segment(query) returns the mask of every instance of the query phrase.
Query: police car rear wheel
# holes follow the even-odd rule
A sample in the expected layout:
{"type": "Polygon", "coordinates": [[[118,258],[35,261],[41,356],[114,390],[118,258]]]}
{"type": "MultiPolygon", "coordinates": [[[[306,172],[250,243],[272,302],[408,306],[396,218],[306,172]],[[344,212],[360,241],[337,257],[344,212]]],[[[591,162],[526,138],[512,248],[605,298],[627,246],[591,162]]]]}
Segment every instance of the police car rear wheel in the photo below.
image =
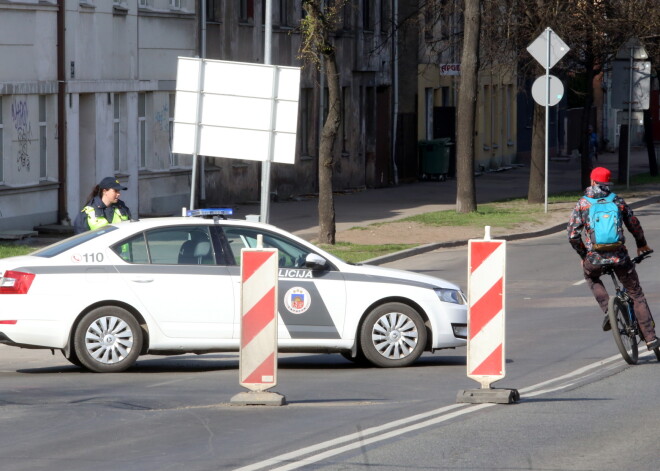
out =
{"type": "Polygon", "coordinates": [[[74,340],[75,353],[82,365],[94,372],[120,372],[132,366],[139,355],[142,345],[142,333],[139,325],[135,318],[126,310],[112,306],[107,306],[92,310],[82,319],[77,328],[74,340]]]}
{"type": "Polygon", "coordinates": [[[410,365],[420,357],[425,347],[427,334],[423,320],[419,313],[409,306],[401,303],[388,303],[376,308],[369,313],[363,325],[360,337],[362,351],[368,360],[375,365],[381,367],[401,367],[410,365]]]}

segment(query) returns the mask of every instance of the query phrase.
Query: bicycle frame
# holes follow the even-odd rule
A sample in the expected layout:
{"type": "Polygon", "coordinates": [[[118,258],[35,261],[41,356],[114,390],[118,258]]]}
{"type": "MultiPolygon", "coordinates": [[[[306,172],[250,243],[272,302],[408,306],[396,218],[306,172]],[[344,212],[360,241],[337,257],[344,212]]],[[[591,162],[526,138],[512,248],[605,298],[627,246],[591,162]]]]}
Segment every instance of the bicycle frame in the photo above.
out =
{"type": "Polygon", "coordinates": [[[610,275],[615,288],[615,296],[619,298],[627,307],[627,312],[629,325],[633,333],[639,337],[642,341],[641,331],[639,329],[636,317],[634,311],[634,303],[626,291],[625,287],[620,286],[618,279],[612,267],[608,267],[604,272],[610,275]]]}
{"type": "MultiPolygon", "coordinates": [[[[634,310],[634,302],[628,293],[625,287],[620,284],[613,265],[609,265],[602,268],[601,275],[610,275],[615,288],[615,295],[610,297],[608,305],[608,315],[614,339],[621,354],[625,361],[630,364],[636,364],[638,359],[638,345],[645,340],[636,317],[634,310]]],[[[637,264],[650,255],[651,252],[647,252],[632,259],[633,264],[637,264]]],[[[654,348],[653,351],[660,362],[660,348],[654,348]]]]}

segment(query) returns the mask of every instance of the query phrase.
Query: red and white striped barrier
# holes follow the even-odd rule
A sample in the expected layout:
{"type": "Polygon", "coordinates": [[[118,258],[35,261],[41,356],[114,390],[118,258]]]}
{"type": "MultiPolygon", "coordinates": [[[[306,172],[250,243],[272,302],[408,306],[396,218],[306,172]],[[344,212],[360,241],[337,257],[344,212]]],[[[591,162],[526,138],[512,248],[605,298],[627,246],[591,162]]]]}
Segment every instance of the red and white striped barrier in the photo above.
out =
{"type": "Polygon", "coordinates": [[[241,326],[240,360],[239,373],[241,385],[252,391],[263,391],[277,385],[277,295],[278,273],[278,249],[243,249],[241,253],[241,326]]]}
{"type": "Polygon", "coordinates": [[[506,240],[491,240],[488,226],[485,240],[470,240],[468,247],[468,303],[469,307],[468,320],[467,376],[480,383],[484,389],[490,388],[490,384],[504,377],[505,373],[505,268],[506,240]]]}

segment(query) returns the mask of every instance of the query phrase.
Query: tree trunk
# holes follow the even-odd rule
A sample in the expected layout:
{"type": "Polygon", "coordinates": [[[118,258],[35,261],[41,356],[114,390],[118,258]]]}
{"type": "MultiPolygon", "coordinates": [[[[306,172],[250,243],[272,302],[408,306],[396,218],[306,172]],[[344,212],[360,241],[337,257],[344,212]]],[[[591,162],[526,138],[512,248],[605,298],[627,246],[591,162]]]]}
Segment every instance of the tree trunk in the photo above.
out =
{"type": "Polygon", "coordinates": [[[319,149],[319,199],[318,203],[319,219],[319,243],[334,244],[336,231],[332,181],[334,160],[333,156],[335,143],[340,124],[341,114],[341,108],[339,78],[334,53],[325,54],[325,64],[328,87],[328,93],[329,111],[322,130],[319,149]]]}
{"type": "Polygon", "coordinates": [[[533,111],[533,120],[531,150],[530,165],[530,170],[528,188],[528,204],[545,203],[545,107],[535,103],[533,111]]]}
{"type": "Polygon", "coordinates": [[[461,63],[461,75],[458,99],[457,116],[457,190],[456,209],[460,214],[477,211],[474,175],[475,142],[474,144],[476,108],[478,93],[479,43],[481,16],[479,0],[465,0],[463,49],[461,63]]]}

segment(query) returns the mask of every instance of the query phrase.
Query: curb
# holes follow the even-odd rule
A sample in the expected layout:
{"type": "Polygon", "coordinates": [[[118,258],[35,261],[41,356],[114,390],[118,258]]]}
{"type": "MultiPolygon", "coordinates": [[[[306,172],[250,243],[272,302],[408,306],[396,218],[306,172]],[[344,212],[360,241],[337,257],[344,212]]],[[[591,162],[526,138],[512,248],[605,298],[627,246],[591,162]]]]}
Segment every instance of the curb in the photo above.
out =
{"type": "MultiPolygon", "coordinates": [[[[467,245],[468,240],[458,240],[446,242],[427,244],[371,259],[361,262],[361,264],[367,265],[379,265],[426,253],[437,249],[446,248],[450,248],[467,245]]],[[[560,231],[566,229],[567,223],[563,223],[537,231],[525,233],[514,234],[498,237],[501,240],[512,241],[540,237],[552,234],[560,231]]],[[[660,202],[660,195],[656,195],[651,197],[628,204],[633,209],[660,202]]]]}

